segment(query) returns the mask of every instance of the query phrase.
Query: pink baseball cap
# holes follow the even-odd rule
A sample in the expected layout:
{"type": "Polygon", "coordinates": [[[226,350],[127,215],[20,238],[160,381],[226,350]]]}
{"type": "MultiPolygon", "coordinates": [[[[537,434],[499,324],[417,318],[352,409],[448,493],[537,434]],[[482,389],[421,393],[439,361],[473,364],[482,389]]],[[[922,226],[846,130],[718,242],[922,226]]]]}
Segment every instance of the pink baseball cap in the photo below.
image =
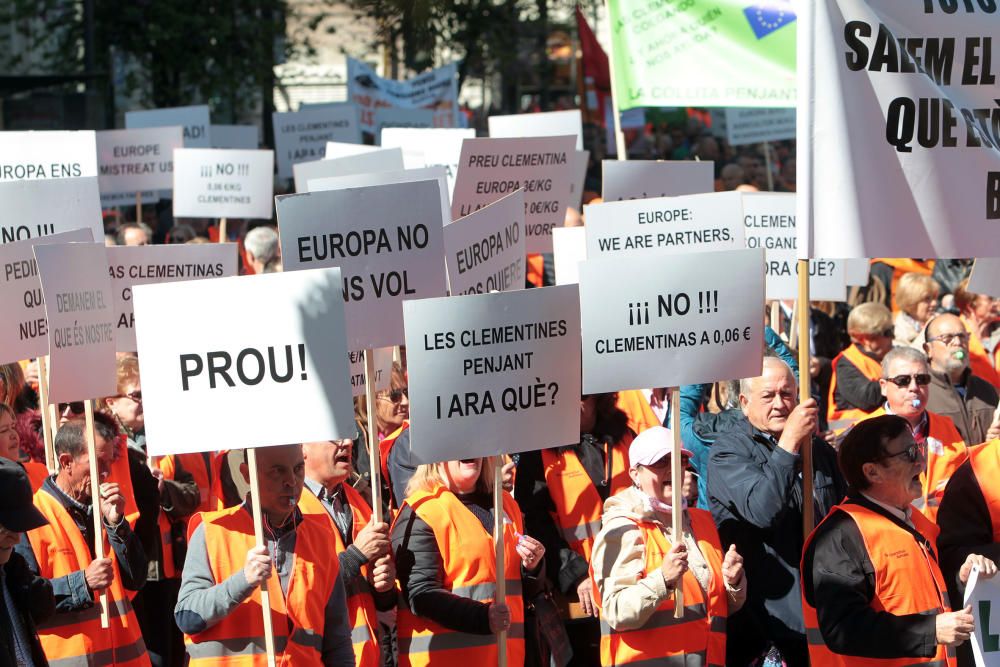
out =
{"type": "MultiPolygon", "coordinates": [[[[671,454],[673,449],[673,435],[671,430],[661,426],[654,426],[645,430],[634,438],[629,448],[629,459],[631,468],[640,465],[650,465],[671,454]]],[[[682,448],[680,453],[689,457],[693,455],[689,450],[682,448]]]]}

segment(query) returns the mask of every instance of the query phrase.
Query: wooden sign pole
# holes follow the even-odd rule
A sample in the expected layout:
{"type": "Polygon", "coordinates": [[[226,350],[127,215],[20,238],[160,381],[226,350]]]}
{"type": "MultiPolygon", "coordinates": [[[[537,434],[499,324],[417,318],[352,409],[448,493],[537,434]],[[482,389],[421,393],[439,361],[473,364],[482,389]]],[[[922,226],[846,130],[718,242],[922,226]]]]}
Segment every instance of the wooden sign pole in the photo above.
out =
{"type": "Polygon", "coordinates": [[[143,220],[142,211],[142,194],[139,190],[136,194],[136,222],[140,224],[143,220]]]}
{"type": "Polygon", "coordinates": [[[218,242],[223,243],[227,242],[227,218],[224,217],[219,220],[219,233],[218,242]]]}
{"type": "MultiPolygon", "coordinates": [[[[88,400],[84,401],[85,409],[85,438],[88,450],[91,486],[91,493],[92,511],[94,526],[94,545],[95,561],[105,558],[104,546],[103,517],[101,510],[100,475],[99,474],[94,422],[94,414],[92,402],[88,400]]],[[[99,603],[101,610],[101,627],[106,630],[109,626],[109,611],[107,593],[106,589],[99,592],[99,603]]]]}
{"type": "MultiPolygon", "coordinates": [[[[810,375],[809,371],[810,359],[810,348],[809,321],[810,316],[809,283],[809,269],[808,260],[799,259],[798,264],[798,289],[797,310],[799,385],[799,404],[811,398],[810,375]]],[[[809,536],[815,526],[813,495],[813,476],[812,433],[802,445],[800,452],[802,465],[803,489],[803,537],[809,536]]]]}
{"type": "MultiPolygon", "coordinates": [[[[247,453],[247,464],[249,469],[250,485],[250,494],[255,536],[256,546],[266,546],[263,531],[263,511],[260,505],[259,477],[257,471],[256,452],[254,448],[248,448],[247,453]]],[[[260,588],[262,613],[263,620],[268,667],[275,667],[275,646],[274,633],[271,615],[270,595],[266,581],[260,588]]],[[[277,576],[277,572],[273,572],[271,576],[277,576]]]]}
{"type": "MultiPolygon", "coordinates": [[[[504,529],[503,519],[504,515],[503,506],[503,456],[497,456],[493,472],[494,531],[496,586],[496,593],[495,602],[505,602],[506,596],[505,561],[504,529]]],[[[498,667],[507,667],[507,631],[501,631],[498,635],[498,667]]]]}
{"type": "MultiPolygon", "coordinates": [[[[683,501],[682,497],[683,487],[683,467],[681,461],[682,440],[681,435],[680,394],[679,387],[672,387],[670,391],[671,395],[671,417],[670,421],[673,438],[671,460],[671,475],[672,535],[674,544],[683,544],[683,501]]],[[[674,588],[674,618],[681,619],[684,614],[684,603],[681,582],[674,588]]]]}
{"type": "Polygon", "coordinates": [[[52,416],[49,410],[49,402],[48,398],[49,392],[47,367],[48,363],[48,355],[42,355],[37,358],[38,368],[39,406],[41,415],[43,440],[45,453],[45,464],[50,473],[57,473],[57,463],[54,452],[54,438],[55,426],[52,422],[52,416]]]}
{"type": "Polygon", "coordinates": [[[366,349],[364,353],[365,365],[365,396],[366,404],[369,458],[371,468],[370,475],[371,483],[373,518],[375,522],[383,522],[383,515],[381,497],[381,462],[377,429],[377,420],[375,414],[376,399],[374,385],[375,372],[374,355],[374,349],[366,349]]]}

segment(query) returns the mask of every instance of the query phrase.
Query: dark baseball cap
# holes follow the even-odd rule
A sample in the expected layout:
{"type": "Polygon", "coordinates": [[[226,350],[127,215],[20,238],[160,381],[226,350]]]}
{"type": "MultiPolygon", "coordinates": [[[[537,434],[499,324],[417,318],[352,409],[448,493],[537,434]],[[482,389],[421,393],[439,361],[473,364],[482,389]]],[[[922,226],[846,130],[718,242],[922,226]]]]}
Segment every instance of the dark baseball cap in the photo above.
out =
{"type": "Polygon", "coordinates": [[[0,526],[10,531],[17,532],[25,532],[48,524],[47,520],[33,504],[33,495],[30,482],[26,472],[21,465],[8,459],[0,458],[0,526]]]}

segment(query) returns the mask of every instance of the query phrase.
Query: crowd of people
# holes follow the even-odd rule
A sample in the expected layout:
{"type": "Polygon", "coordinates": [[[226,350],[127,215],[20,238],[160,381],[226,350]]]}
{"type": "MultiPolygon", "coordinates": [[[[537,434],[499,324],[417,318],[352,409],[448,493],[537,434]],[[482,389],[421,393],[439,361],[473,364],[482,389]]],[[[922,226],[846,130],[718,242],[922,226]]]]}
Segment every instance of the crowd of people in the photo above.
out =
{"type": "MultiPolygon", "coordinates": [[[[868,287],[852,290],[849,303],[812,303],[808,340],[790,341],[792,303],[767,304],[761,314],[767,348],[759,376],[679,388],[680,413],[673,424],[666,388],[580,396],[579,443],[506,456],[420,464],[411,453],[405,347],[371,406],[355,399],[356,438],[240,450],[148,457],[139,362],[134,354],[118,355],[116,394],[95,402],[93,446],[88,445],[84,403],[39,406],[37,360],[0,366],[0,665],[263,665],[270,650],[280,665],[391,666],[497,664],[502,641],[508,665],[863,665],[972,664],[968,643],[974,616],[958,602],[975,567],[980,578],[994,576],[1000,551],[1000,501],[988,480],[1000,474],[1000,300],[969,292],[966,260],[873,259],[868,287]],[[803,493],[803,456],[811,451],[812,498],[803,493]],[[672,501],[674,466],[683,482],[680,507],[672,501]],[[802,519],[808,502],[819,525],[810,533],[802,519]],[[809,368],[800,368],[794,346],[808,346],[809,368]],[[802,375],[807,375],[812,397],[799,401],[802,375]],[[92,489],[90,456],[96,456],[99,486],[92,489]],[[268,609],[274,644],[266,642],[264,609],[268,609]],[[683,446],[674,460],[673,431],[679,430],[683,446]],[[259,495],[248,494],[252,472],[259,479],[259,495]],[[499,505],[493,472],[503,471],[499,505]],[[497,572],[496,540],[503,552],[503,572],[497,572]]],[[[718,189],[765,188],[761,160],[751,152],[735,153],[693,124],[687,131],[655,133],[648,148],[675,157],[717,159],[718,189]]],[[[155,219],[121,224],[109,215],[107,243],[130,245],[219,241],[219,231],[194,220],[155,230],[155,219]]],[[[277,234],[272,226],[233,227],[245,274],[282,270],[277,234]]],[[[782,190],[794,191],[794,156],[778,147],[771,176],[782,190]]],[[[527,287],[549,285],[551,258],[534,257],[527,287]]],[[[296,415],[246,415],[247,419],[294,419],[296,415]]]]}

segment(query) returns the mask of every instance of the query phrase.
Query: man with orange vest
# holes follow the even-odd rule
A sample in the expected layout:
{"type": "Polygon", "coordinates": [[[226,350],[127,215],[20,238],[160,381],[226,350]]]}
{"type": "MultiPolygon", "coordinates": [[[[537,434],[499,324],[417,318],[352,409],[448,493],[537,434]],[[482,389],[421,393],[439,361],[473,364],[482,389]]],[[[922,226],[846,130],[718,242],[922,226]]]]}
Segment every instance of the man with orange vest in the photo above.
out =
{"type": "MultiPolygon", "coordinates": [[[[323,517],[303,515],[297,507],[304,486],[304,464],[301,444],[258,448],[257,467],[266,546],[256,546],[249,497],[244,504],[216,512],[198,515],[192,523],[180,592],[173,617],[184,634],[191,667],[227,664],[265,665],[267,660],[260,587],[267,586],[275,638],[276,662],[283,667],[355,667],[344,589],[337,558],[330,559],[329,548],[336,541],[329,521],[323,517]]],[[[250,472],[245,461],[240,470],[248,480],[250,472]]]]}
{"type": "Polygon", "coordinates": [[[879,380],[881,373],[881,361],[893,347],[894,329],[891,313],[886,307],[876,303],[864,303],[853,308],[848,316],[847,325],[852,344],[833,359],[827,407],[828,427],[833,430],[841,429],[876,409],[882,402],[879,380]]]}
{"type": "MultiPolygon", "coordinates": [[[[35,505],[48,520],[49,525],[30,531],[18,548],[32,571],[50,580],[56,600],[56,615],[37,628],[45,653],[51,664],[113,665],[131,667],[148,666],[150,662],[128,592],[140,590],[146,581],[147,560],[139,539],[125,519],[125,502],[118,484],[104,482],[99,487],[100,509],[104,525],[103,532],[105,558],[94,559],[94,529],[89,455],[84,435],[84,422],[72,421],[60,427],[54,445],[59,468],[57,474],[47,479],[34,498],[35,505]],[[107,595],[110,628],[102,629],[98,592],[107,595]]],[[[95,421],[95,448],[100,476],[105,480],[110,472],[116,435],[107,422],[95,421]]]]}
{"type": "MultiPolygon", "coordinates": [[[[839,462],[850,488],[848,498],[832,510],[807,540],[802,561],[802,594],[811,663],[814,667],[855,664],[895,666],[923,664],[955,665],[953,647],[967,640],[974,627],[971,607],[951,612],[945,580],[940,568],[936,546],[938,528],[910,504],[921,495],[922,446],[915,441],[907,421],[898,416],[884,415],[860,423],[848,433],[839,451],[839,462]]],[[[980,555],[968,555],[958,575],[966,582],[974,564],[980,568],[982,577],[991,577],[997,572],[994,562],[980,555]]]]}
{"type": "Polygon", "coordinates": [[[917,443],[924,447],[926,470],[921,473],[922,495],[914,504],[931,520],[935,521],[942,494],[951,476],[967,458],[967,446],[950,418],[926,410],[931,379],[929,364],[924,354],[914,348],[897,347],[884,357],[882,366],[883,370],[880,382],[885,402],[884,406],[864,417],[862,421],[887,414],[903,417],[910,425],[913,436],[917,443]]]}
{"type": "Polygon", "coordinates": [[[387,612],[396,608],[395,566],[390,552],[389,527],[385,522],[374,522],[371,508],[348,481],[352,473],[353,440],[346,439],[337,441],[304,443],[303,448],[307,489],[302,494],[299,507],[303,514],[328,518],[335,531],[335,547],[347,595],[348,613],[357,667],[375,667],[380,664],[380,654],[377,611],[387,612]]]}

